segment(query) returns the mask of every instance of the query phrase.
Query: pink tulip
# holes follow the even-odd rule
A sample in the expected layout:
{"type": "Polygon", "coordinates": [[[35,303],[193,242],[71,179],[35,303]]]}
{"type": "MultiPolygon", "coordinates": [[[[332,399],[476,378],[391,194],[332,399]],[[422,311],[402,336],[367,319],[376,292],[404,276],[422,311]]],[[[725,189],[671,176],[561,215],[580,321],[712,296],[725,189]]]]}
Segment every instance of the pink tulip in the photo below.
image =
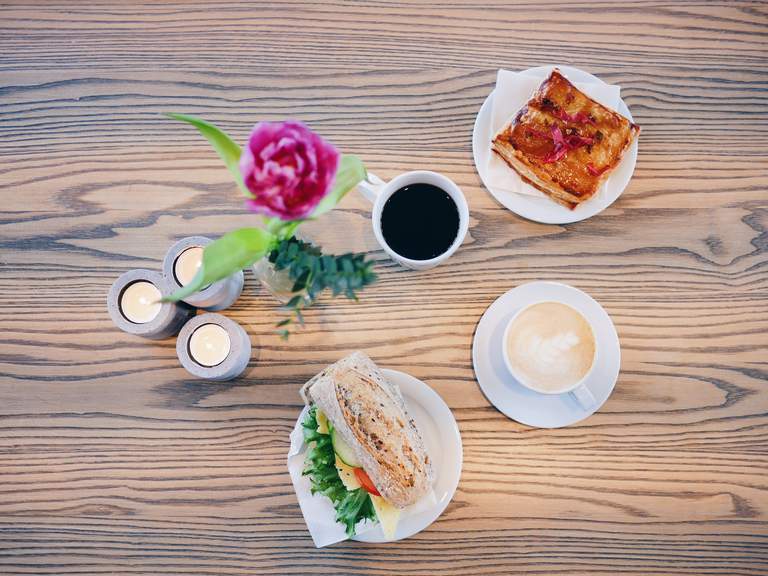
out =
{"type": "Polygon", "coordinates": [[[261,122],[254,127],[240,158],[240,170],[246,187],[253,195],[246,203],[254,212],[277,217],[283,220],[295,220],[307,217],[330,190],[339,165],[339,153],[333,146],[298,120],[282,122],[261,122]]]}

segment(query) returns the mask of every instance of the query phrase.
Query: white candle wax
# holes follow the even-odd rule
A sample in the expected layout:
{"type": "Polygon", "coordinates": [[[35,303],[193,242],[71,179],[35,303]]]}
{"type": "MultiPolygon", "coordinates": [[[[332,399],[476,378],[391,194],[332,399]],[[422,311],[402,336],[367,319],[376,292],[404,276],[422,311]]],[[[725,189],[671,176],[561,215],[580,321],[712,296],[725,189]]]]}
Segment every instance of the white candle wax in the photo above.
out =
{"type": "Polygon", "coordinates": [[[196,329],[192,334],[189,341],[189,352],[192,359],[200,365],[208,367],[215,366],[223,362],[229,354],[231,344],[229,335],[225,329],[217,324],[204,324],[196,329]]]}
{"type": "Polygon", "coordinates": [[[204,248],[197,246],[193,246],[183,251],[177,258],[174,264],[174,274],[178,283],[182,286],[189,284],[197,273],[202,263],[203,254],[204,248]]]}
{"type": "Polygon", "coordinates": [[[124,317],[131,322],[139,324],[147,323],[153,320],[159,313],[162,305],[159,301],[162,297],[161,293],[155,285],[148,281],[138,281],[129,285],[123,292],[120,298],[119,307],[124,317]]]}

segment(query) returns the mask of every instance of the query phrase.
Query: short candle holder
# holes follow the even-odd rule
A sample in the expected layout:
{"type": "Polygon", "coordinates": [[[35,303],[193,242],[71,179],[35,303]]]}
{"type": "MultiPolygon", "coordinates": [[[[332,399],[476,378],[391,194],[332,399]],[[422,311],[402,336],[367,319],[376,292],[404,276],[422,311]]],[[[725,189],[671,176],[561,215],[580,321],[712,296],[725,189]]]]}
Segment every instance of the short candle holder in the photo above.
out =
{"type": "Polygon", "coordinates": [[[158,302],[163,297],[169,296],[175,289],[162,274],[147,269],[135,269],[121,275],[112,285],[109,292],[107,302],[109,314],[116,326],[127,333],[151,339],[163,339],[177,334],[188,319],[195,315],[195,310],[186,304],[170,302],[158,302]]]}
{"type": "MultiPolygon", "coordinates": [[[[162,267],[163,273],[169,281],[177,289],[190,283],[199,269],[202,258],[204,247],[214,242],[210,238],[199,236],[192,236],[180,240],[171,246],[164,258],[162,267]]],[[[198,292],[186,297],[183,301],[193,306],[210,311],[216,311],[225,309],[232,305],[239,297],[243,288],[244,278],[242,270],[228,277],[208,285],[198,292]]]]}
{"type": "Polygon", "coordinates": [[[241,326],[232,320],[220,314],[206,313],[197,316],[185,324],[177,339],[177,355],[183,367],[193,375],[207,380],[220,381],[230,380],[238,376],[246,369],[251,356],[251,345],[249,336],[241,326]]]}

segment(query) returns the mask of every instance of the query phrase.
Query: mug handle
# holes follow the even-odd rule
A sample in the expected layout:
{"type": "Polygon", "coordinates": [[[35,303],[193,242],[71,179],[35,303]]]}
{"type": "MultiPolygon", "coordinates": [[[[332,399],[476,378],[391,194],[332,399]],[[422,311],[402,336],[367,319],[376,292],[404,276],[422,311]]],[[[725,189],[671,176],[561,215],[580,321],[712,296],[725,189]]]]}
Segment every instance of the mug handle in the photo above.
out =
{"type": "Polygon", "coordinates": [[[381,190],[387,183],[370,171],[367,174],[367,178],[363,180],[358,184],[358,188],[362,195],[372,203],[374,203],[381,190]]]}
{"type": "Polygon", "coordinates": [[[584,410],[589,409],[593,407],[596,402],[595,398],[591,392],[586,386],[582,384],[570,392],[584,410]]]}

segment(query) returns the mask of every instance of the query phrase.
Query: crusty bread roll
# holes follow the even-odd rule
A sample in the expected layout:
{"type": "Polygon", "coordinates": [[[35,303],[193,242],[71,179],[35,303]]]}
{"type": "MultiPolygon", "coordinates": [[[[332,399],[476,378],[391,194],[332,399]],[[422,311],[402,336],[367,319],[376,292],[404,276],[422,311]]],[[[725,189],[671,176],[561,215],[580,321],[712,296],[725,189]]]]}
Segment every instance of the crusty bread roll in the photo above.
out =
{"type": "Polygon", "coordinates": [[[416,425],[408,414],[399,388],[384,378],[375,363],[365,354],[358,351],[333,364],[307,382],[300,391],[306,404],[314,404],[325,413],[335,429],[354,451],[362,466],[382,496],[394,506],[401,508],[412,504],[430,491],[434,478],[432,464],[416,425]]]}

